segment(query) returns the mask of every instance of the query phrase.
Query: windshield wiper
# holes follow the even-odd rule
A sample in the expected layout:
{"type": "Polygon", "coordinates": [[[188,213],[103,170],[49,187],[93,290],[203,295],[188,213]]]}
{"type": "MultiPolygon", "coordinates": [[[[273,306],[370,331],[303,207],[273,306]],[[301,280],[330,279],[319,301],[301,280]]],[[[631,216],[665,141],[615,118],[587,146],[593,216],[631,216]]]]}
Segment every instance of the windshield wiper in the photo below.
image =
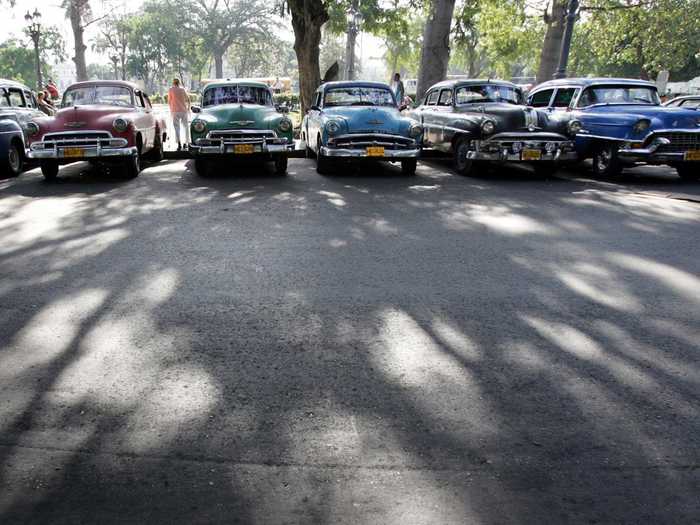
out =
{"type": "Polygon", "coordinates": [[[357,105],[365,105],[372,106],[376,105],[372,102],[368,101],[357,101],[350,104],[354,106],[357,105]]]}

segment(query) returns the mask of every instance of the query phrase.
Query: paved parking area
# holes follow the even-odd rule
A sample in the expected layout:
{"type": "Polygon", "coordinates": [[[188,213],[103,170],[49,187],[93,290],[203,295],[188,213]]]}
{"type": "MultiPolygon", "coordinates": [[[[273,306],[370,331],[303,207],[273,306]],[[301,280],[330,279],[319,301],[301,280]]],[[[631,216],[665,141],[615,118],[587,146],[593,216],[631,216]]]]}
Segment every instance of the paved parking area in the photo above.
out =
{"type": "Polygon", "coordinates": [[[421,163],[416,177],[403,177],[398,168],[364,169],[320,177],[312,160],[293,159],[286,178],[252,166],[233,166],[210,178],[199,178],[188,161],[164,161],[130,182],[104,176],[79,163],[65,168],[56,184],[45,183],[37,169],[0,185],[0,523],[242,522],[281,523],[696,523],[700,510],[700,421],[698,410],[700,378],[700,184],[681,183],[667,168],[637,168],[618,180],[597,180],[581,170],[542,180],[520,169],[501,169],[483,178],[460,178],[439,162],[421,163]]]}

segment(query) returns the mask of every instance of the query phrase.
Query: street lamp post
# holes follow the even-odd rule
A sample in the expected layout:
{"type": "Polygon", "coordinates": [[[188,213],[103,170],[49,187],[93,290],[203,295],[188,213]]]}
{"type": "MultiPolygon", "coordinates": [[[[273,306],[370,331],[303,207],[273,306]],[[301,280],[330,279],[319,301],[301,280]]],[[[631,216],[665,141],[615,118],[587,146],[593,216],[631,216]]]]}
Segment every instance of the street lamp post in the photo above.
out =
{"type": "Polygon", "coordinates": [[[566,23],[563,36],[558,68],[554,76],[555,79],[567,77],[567,68],[573,31],[579,5],[579,0],[569,0],[566,18],[566,23]]]}
{"type": "Polygon", "coordinates": [[[361,14],[359,10],[359,0],[354,0],[350,8],[346,14],[347,26],[346,56],[345,73],[346,80],[354,80],[355,60],[355,48],[357,33],[358,35],[361,19],[361,14]]]}
{"type": "Polygon", "coordinates": [[[41,69],[40,46],[40,41],[42,34],[40,21],[41,15],[37,8],[33,13],[27,12],[24,17],[28,24],[27,31],[33,42],[34,46],[36,67],[37,79],[37,89],[41,91],[43,84],[41,69]]]}

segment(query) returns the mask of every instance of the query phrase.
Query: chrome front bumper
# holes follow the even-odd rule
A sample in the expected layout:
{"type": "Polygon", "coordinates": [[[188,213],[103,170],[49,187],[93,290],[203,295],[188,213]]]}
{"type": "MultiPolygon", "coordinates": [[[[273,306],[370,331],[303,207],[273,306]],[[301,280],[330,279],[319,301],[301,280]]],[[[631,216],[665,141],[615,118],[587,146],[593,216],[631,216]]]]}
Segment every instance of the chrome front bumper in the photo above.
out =
{"type": "Polygon", "coordinates": [[[75,139],[63,143],[59,140],[55,141],[38,142],[32,143],[27,153],[27,157],[31,159],[43,160],[50,159],[76,161],[84,159],[123,157],[135,156],[138,152],[135,146],[128,147],[127,139],[119,138],[100,139],[96,145],[94,139],[75,139]],[[104,141],[108,145],[103,145],[104,141]]]}
{"type": "Polygon", "coordinates": [[[643,148],[623,148],[618,150],[617,155],[620,160],[627,163],[665,164],[687,162],[699,163],[700,159],[688,159],[686,152],[659,152],[658,150],[661,146],[670,145],[672,141],[663,137],[658,137],[652,141],[649,145],[643,148]]]}
{"type": "Polygon", "coordinates": [[[391,150],[385,148],[383,156],[370,156],[367,152],[367,148],[334,148],[323,146],[319,149],[323,156],[331,157],[364,158],[382,160],[403,159],[418,158],[420,154],[420,148],[402,149],[391,150]]]}
{"type": "Polygon", "coordinates": [[[211,156],[234,155],[246,156],[253,155],[283,155],[294,150],[295,146],[293,142],[289,142],[286,138],[265,138],[247,141],[237,140],[228,140],[221,138],[204,138],[196,139],[194,143],[189,146],[191,153],[195,155],[211,156]],[[244,145],[253,147],[253,153],[235,153],[235,146],[241,146],[244,145]]]}
{"type": "Polygon", "coordinates": [[[473,149],[467,153],[467,159],[476,160],[510,162],[553,162],[574,161],[578,159],[574,142],[569,140],[562,140],[563,136],[550,133],[539,133],[535,136],[529,135],[525,136],[515,133],[501,133],[487,140],[473,141],[473,149]],[[539,158],[524,158],[523,151],[539,151],[539,158]],[[513,148],[514,143],[520,144],[520,149],[515,152],[513,148]],[[553,144],[548,152],[544,144],[553,144]]]}

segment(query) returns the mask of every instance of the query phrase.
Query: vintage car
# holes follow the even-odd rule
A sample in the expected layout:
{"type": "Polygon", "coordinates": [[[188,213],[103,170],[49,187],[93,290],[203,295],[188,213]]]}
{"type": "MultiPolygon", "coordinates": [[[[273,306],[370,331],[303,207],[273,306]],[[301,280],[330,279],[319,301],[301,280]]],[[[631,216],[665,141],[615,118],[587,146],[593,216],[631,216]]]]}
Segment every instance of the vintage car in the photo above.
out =
{"type": "Polygon", "coordinates": [[[576,148],[581,159],[592,158],[594,171],[599,174],[609,176],[620,173],[624,167],[640,163],[653,164],[667,164],[675,167],[680,177],[696,181],[700,176],[700,113],[694,110],[661,106],[656,86],[652,83],[640,80],[605,78],[568,78],[549,81],[539,85],[530,92],[528,101],[531,106],[547,110],[553,117],[579,122],[581,127],[576,139],[576,148]]]}
{"type": "Polygon", "coordinates": [[[44,115],[37,108],[37,101],[29,88],[19,83],[9,80],[0,79],[0,173],[4,176],[17,176],[22,172],[25,162],[25,152],[27,141],[27,124],[34,119],[44,115]]]}
{"type": "Polygon", "coordinates": [[[89,81],[74,84],[66,88],[60,108],[54,117],[37,118],[29,123],[29,158],[39,160],[43,175],[48,180],[56,179],[59,169],[59,165],[84,160],[99,164],[119,164],[123,166],[126,176],[132,178],[139,175],[142,157],[156,162],[163,159],[163,144],[166,138],[166,123],[155,114],[147,95],[134,84],[123,81],[89,81]]]}
{"type": "Polygon", "coordinates": [[[576,160],[573,139],[578,129],[576,121],[564,122],[551,118],[544,112],[539,112],[525,106],[520,88],[509,82],[497,80],[458,79],[440,82],[429,88],[422,103],[410,112],[424,126],[423,147],[451,155],[456,172],[464,175],[473,174],[493,162],[522,162],[531,164],[539,174],[546,175],[553,173],[560,162],[576,160]]]}
{"type": "Polygon", "coordinates": [[[375,82],[347,81],[343,82],[329,82],[321,85],[315,93],[312,105],[303,119],[301,130],[301,139],[306,144],[307,152],[316,156],[318,173],[329,173],[334,161],[340,159],[367,159],[375,161],[399,161],[404,174],[415,174],[423,129],[418,122],[400,113],[393,93],[387,84],[375,82]]]}
{"type": "Polygon", "coordinates": [[[191,140],[190,151],[194,158],[196,171],[201,175],[208,174],[212,161],[239,158],[249,158],[258,159],[264,162],[273,161],[276,174],[285,175],[287,168],[288,152],[294,149],[293,123],[284,112],[280,112],[274,107],[271,89],[264,83],[242,80],[227,80],[210,83],[203,89],[201,107],[193,105],[192,110],[196,115],[191,122],[191,140]]]}
{"type": "Polygon", "coordinates": [[[685,109],[700,109],[700,95],[688,95],[676,97],[662,104],[667,107],[681,107],[685,109]]]}

